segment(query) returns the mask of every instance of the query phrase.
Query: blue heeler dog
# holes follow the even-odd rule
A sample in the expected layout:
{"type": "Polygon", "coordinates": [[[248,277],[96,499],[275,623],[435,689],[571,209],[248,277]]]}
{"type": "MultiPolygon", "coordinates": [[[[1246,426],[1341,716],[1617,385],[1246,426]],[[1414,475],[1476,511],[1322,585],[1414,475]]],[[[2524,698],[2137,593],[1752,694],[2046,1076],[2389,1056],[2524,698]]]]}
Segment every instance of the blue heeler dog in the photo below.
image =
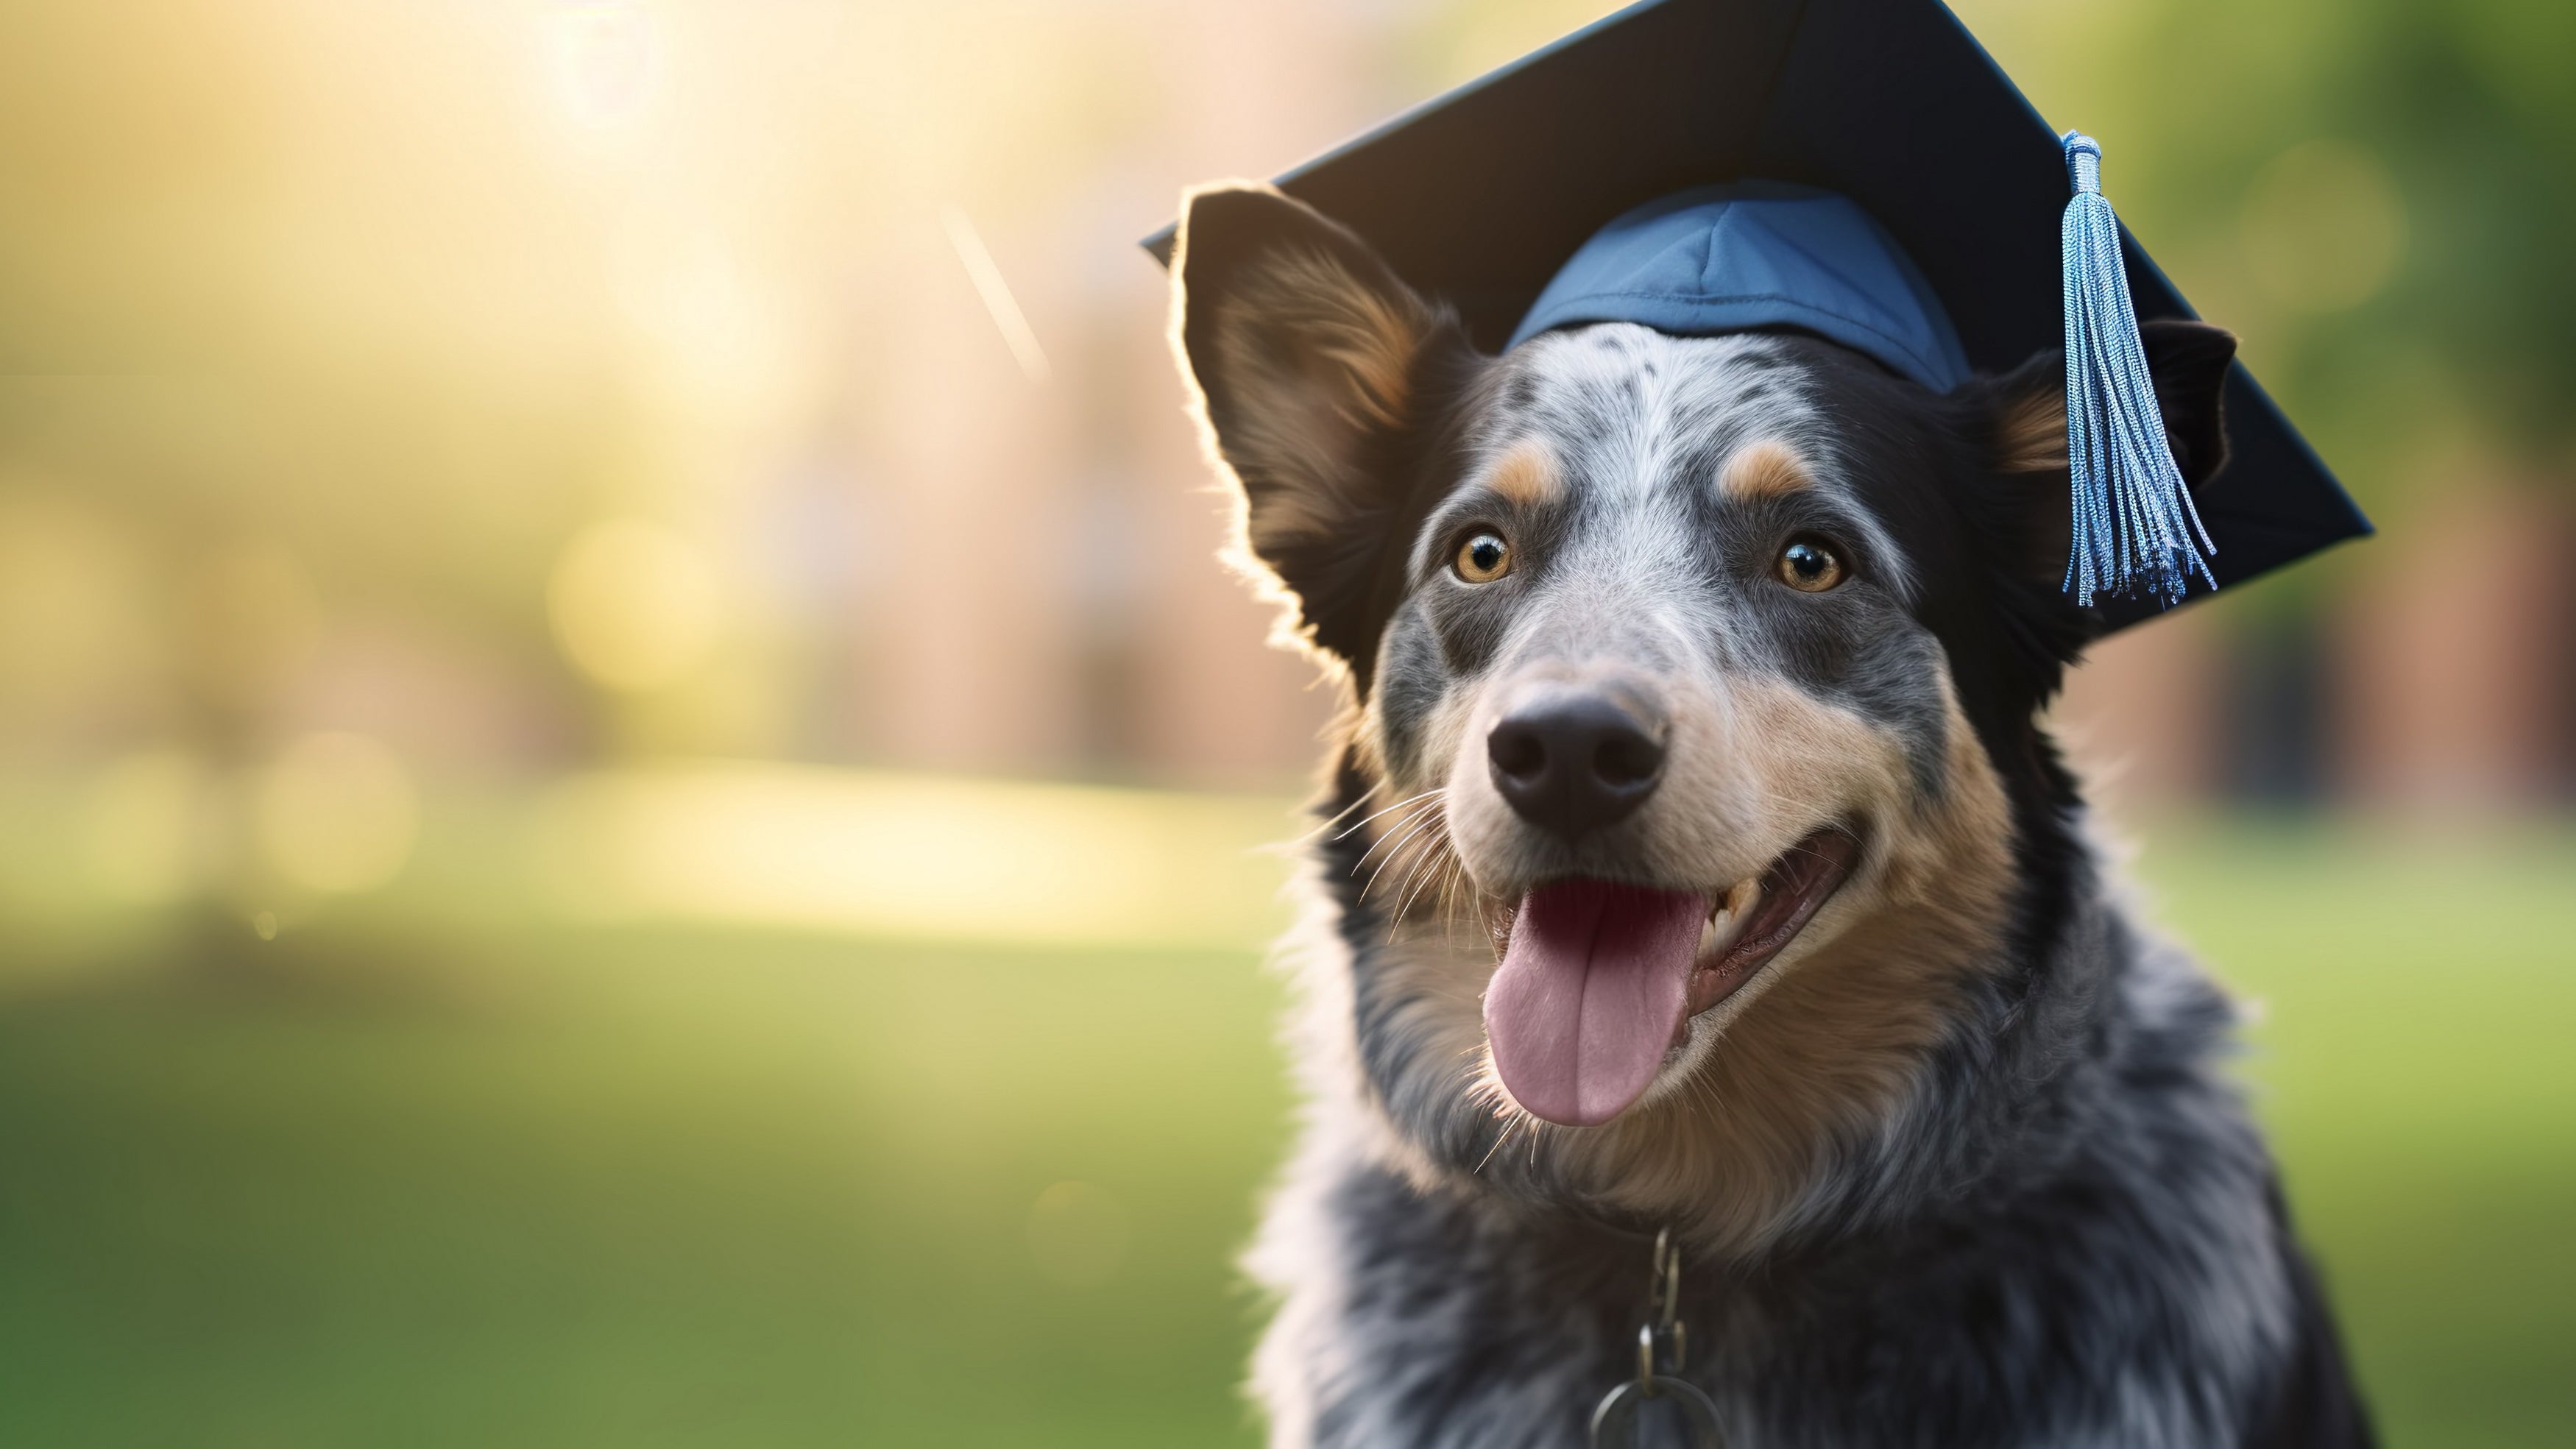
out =
{"type": "MultiPolygon", "coordinates": [[[[1494,359],[1346,230],[1271,189],[1246,184],[1190,197],[1175,266],[1175,341],[1219,467],[1240,485],[1240,565],[1280,600],[1292,635],[1347,680],[1349,702],[1312,841],[1295,1045],[1310,1110],[1249,1264],[1280,1302],[1254,1368],[1275,1446],[1575,1446],[1603,1393],[1634,1373],[1654,1235],[1682,1244],[1689,1368],[1734,1446],[2349,1446],[2370,1441],[2320,1290],[2286,1222],[2275,1168],[2226,1072],[2232,1008],[2189,957],[2136,925],[2085,837],[2080,793],[2036,716],[2097,626],[2058,591],[2068,543],[2063,371],[2055,353],[1940,397],[1826,341],[1792,334],[1682,339],[1619,323],[1548,334],[1494,359]]],[[[2220,464],[2219,389],[2234,339],[2200,324],[2157,324],[2146,337],[2176,459],[2195,485],[2220,464]]]]}

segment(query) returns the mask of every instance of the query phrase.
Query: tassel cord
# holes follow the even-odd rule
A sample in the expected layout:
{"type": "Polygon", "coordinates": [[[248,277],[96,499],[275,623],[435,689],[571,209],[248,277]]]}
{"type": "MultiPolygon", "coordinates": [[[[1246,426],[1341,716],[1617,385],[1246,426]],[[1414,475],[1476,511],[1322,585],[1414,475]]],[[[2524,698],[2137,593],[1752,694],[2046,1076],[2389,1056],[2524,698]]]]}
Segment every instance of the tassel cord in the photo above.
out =
{"type": "Polygon", "coordinates": [[[2169,606],[2185,595],[2195,577],[2216,588],[2203,555],[2216,552],[2172,456],[2122,267],[2117,218],[2098,188],[2099,148],[2091,140],[2070,131],[2064,141],[2074,189],[2062,225],[2072,543],[2064,588],[2088,608],[2101,596],[2147,591],[2169,606]]]}

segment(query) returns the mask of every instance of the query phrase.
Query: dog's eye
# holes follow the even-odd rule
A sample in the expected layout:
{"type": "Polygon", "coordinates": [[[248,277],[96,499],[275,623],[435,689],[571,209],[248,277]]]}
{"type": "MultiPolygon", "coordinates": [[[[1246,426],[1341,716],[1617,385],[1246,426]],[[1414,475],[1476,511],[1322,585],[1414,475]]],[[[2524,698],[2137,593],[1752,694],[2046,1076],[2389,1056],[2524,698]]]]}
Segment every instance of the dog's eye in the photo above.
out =
{"type": "Polygon", "coordinates": [[[1781,551],[1776,566],[1778,577],[1791,587],[1806,592],[1822,592],[1836,587],[1846,576],[1846,567],[1836,553],[1824,542],[1810,537],[1791,540],[1781,551]]]}
{"type": "Polygon", "coordinates": [[[1455,570],[1463,580],[1472,583],[1486,583],[1499,579],[1511,571],[1512,547],[1499,535],[1485,530],[1471,535],[1461,546],[1454,560],[1455,570]]]}

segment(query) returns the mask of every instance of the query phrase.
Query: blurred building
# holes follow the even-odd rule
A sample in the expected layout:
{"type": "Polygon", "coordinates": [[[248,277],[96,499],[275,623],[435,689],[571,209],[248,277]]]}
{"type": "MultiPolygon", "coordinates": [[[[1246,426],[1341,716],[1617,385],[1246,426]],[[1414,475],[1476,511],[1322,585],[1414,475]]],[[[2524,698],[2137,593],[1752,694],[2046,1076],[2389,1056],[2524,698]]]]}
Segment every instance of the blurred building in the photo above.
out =
{"type": "Polygon", "coordinates": [[[1300,659],[1261,647],[1272,615],[1213,563],[1225,529],[1225,500],[1211,488],[1166,341],[1164,275],[1136,243],[1168,217],[1187,182],[1278,169],[1366,123],[1385,100],[1367,85],[1382,38],[1351,6],[1142,6],[1154,112],[1125,145],[1039,206],[995,217],[920,216],[910,228],[918,290],[897,328],[868,342],[906,361],[905,405],[893,413],[884,467],[900,550],[859,542],[884,567],[877,624],[849,683],[861,698],[847,748],[899,761],[947,768],[1093,772],[1196,783],[1285,783],[1307,772],[1333,701],[1300,659]],[[1013,350],[1022,317],[1037,352],[1013,350]]]}

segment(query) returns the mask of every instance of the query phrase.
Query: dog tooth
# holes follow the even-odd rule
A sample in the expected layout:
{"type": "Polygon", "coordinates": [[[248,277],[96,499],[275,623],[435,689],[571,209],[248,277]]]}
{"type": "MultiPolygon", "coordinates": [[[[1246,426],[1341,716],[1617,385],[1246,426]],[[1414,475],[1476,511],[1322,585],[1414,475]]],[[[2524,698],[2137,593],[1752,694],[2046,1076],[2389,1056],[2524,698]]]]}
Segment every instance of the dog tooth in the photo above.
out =
{"type": "Polygon", "coordinates": [[[1717,949],[1733,919],[1728,913],[1721,909],[1712,914],[1704,924],[1695,954],[1704,956],[1717,949]]]}

